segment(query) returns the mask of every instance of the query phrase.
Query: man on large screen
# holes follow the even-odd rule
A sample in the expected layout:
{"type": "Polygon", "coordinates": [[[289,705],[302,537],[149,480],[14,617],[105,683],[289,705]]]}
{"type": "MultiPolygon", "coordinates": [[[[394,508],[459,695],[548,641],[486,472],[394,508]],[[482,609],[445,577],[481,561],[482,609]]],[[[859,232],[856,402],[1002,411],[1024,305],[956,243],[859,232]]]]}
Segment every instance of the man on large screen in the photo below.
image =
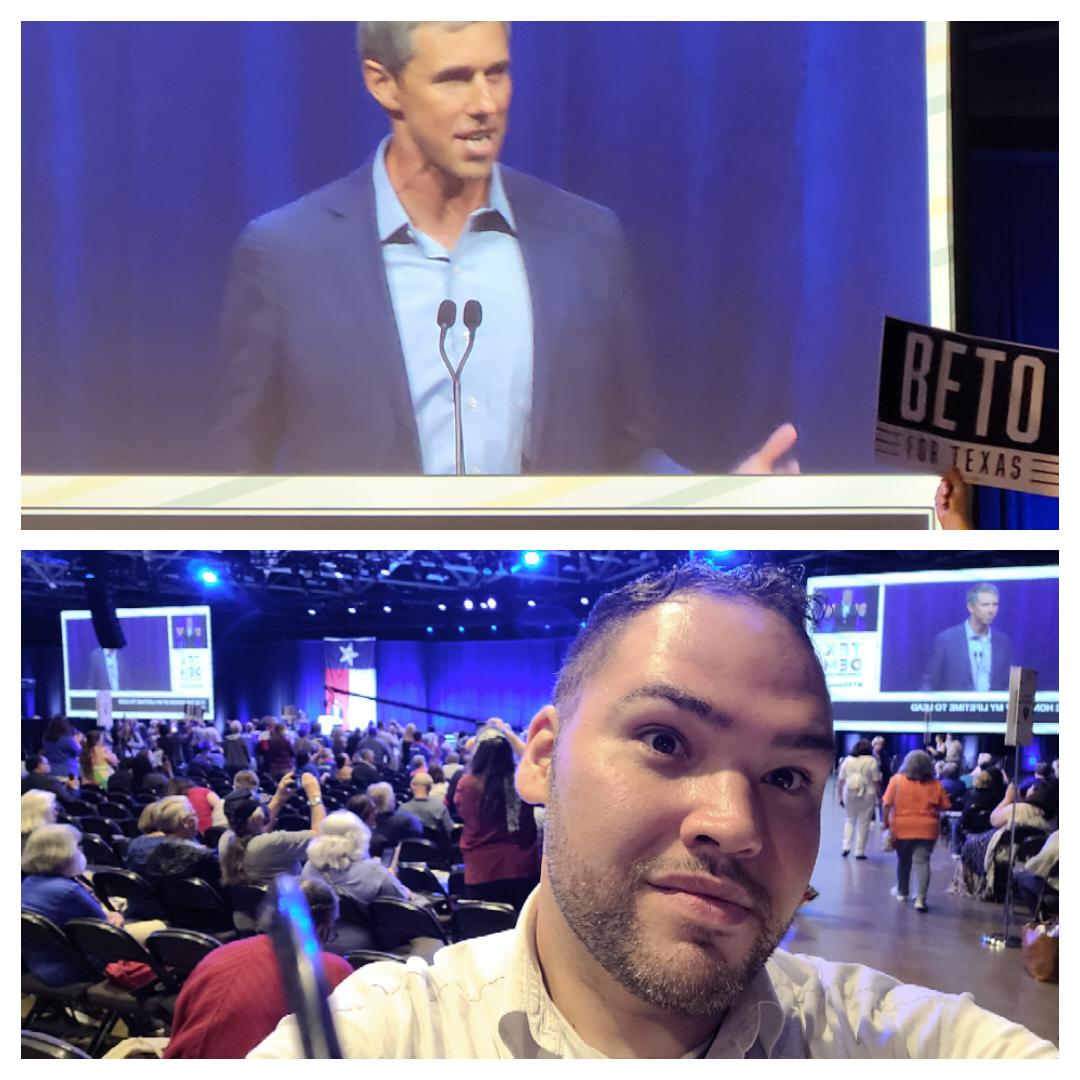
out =
{"type": "MultiPolygon", "coordinates": [[[[453,474],[458,467],[450,366],[469,363],[460,369],[464,472],[485,474],[686,472],[658,447],[652,365],[643,344],[623,230],[612,211],[497,164],[508,124],[511,89],[508,23],[361,23],[361,55],[365,85],[390,121],[391,132],[359,170],[249,224],[235,250],[221,331],[230,383],[216,441],[229,471],[269,474],[453,474]],[[480,301],[483,319],[465,329],[467,301],[480,301]],[[451,323],[443,316],[447,299],[463,314],[451,323]]],[[[786,423],[735,469],[748,474],[798,470],[786,457],[798,436],[786,423]]],[[[735,466],[718,445],[715,472],[735,466]]]]}
{"type": "Polygon", "coordinates": [[[991,629],[999,608],[999,590],[991,583],[978,583],[969,589],[967,595],[968,616],[963,623],[940,632],[936,637],[919,688],[924,691],[968,691],[983,692],[1008,690],[1011,661],[1011,641],[1004,631],[991,629]]]}

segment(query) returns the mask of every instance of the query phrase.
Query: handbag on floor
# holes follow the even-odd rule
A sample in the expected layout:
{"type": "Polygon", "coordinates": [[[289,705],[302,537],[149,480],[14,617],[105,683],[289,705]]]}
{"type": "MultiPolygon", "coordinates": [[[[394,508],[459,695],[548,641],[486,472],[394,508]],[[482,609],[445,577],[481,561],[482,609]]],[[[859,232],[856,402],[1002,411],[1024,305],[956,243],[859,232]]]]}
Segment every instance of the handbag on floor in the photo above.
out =
{"type": "Polygon", "coordinates": [[[1028,923],[1023,928],[1021,942],[1022,959],[1025,969],[1030,976],[1037,981],[1058,982],[1059,930],[1057,923],[1028,923]]]}

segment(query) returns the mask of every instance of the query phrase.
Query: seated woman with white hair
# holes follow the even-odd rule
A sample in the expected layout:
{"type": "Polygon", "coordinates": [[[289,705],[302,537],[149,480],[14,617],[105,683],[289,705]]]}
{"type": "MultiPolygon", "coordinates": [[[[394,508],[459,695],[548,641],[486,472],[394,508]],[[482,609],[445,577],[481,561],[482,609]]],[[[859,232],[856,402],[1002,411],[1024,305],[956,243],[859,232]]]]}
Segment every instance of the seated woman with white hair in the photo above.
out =
{"type": "MultiPolygon", "coordinates": [[[[321,880],[339,893],[349,897],[365,910],[373,899],[382,896],[411,900],[411,894],[379,860],[369,857],[371,831],[357,815],[347,810],[340,810],[327,815],[323,822],[321,833],[308,847],[307,860],[301,872],[301,878],[321,880]]],[[[365,928],[339,921],[335,935],[327,945],[329,951],[342,955],[352,950],[377,947],[373,935],[365,928]]]]}
{"type": "MultiPolygon", "coordinates": [[[[122,914],[105,910],[82,875],[86,869],[86,859],[80,847],[81,833],[73,825],[49,824],[38,828],[30,835],[22,855],[22,872],[27,875],[22,881],[21,908],[43,915],[61,928],[74,918],[99,919],[124,929],[142,943],[152,932],[166,928],[160,920],[126,923],[122,914]]],[[[38,950],[28,950],[23,953],[32,973],[51,986],[77,981],[78,975],[61,959],[38,950]]]]}
{"type": "Polygon", "coordinates": [[[42,826],[55,823],[56,796],[51,792],[33,788],[21,795],[21,828],[22,850],[25,850],[28,839],[33,831],[42,826]]]}

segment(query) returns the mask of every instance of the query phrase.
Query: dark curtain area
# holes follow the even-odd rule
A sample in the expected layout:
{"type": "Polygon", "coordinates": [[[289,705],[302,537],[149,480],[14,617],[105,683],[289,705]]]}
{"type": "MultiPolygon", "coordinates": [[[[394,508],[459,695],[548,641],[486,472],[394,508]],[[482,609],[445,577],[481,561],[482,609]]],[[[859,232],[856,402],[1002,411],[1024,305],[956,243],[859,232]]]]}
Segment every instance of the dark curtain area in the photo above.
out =
{"type": "MultiPolygon", "coordinates": [[[[724,472],[781,420],[799,426],[804,471],[876,472],[872,448],[882,316],[926,322],[929,310],[923,29],[921,23],[572,23],[524,24],[513,27],[515,97],[505,162],[615,209],[627,229],[640,282],[646,337],[663,390],[664,449],[695,471],[724,472]]],[[[22,43],[22,240],[23,472],[28,473],[213,473],[216,453],[209,431],[223,388],[215,341],[229,250],[246,221],[353,170],[371,153],[387,124],[363,91],[349,23],[24,23],[22,43]]]]}
{"type": "MultiPolygon", "coordinates": [[[[1058,154],[990,150],[973,153],[969,185],[972,220],[965,270],[970,276],[972,333],[1051,348],[1058,348],[1059,180],[1058,154]]],[[[979,488],[976,520],[981,528],[1058,529],[1058,498],[979,488]]]]}

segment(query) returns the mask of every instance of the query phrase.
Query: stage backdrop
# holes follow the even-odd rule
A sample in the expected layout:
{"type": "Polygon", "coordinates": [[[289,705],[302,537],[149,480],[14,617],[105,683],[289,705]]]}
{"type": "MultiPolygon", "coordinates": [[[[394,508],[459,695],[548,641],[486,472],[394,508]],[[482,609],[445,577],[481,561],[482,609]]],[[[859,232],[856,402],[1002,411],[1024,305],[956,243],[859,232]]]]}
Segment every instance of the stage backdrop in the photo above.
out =
{"type": "MultiPolygon", "coordinates": [[[[556,670],[569,643],[569,638],[517,641],[416,642],[412,641],[376,641],[375,654],[378,696],[418,707],[414,709],[379,704],[377,719],[416,723],[424,731],[429,725],[429,716],[421,710],[432,709],[483,719],[498,714],[516,727],[527,724],[536,710],[548,702],[556,670]]],[[[297,705],[312,719],[323,713],[324,658],[323,641],[300,641],[265,644],[217,644],[215,659],[216,701],[220,718],[246,720],[279,713],[285,704],[297,705]]],[[[440,717],[430,717],[430,726],[439,731],[475,730],[474,725],[440,717]]]]}
{"type": "MultiPolygon", "coordinates": [[[[616,210],[627,229],[641,282],[646,335],[663,388],[664,449],[695,471],[724,472],[781,420],[796,421],[804,471],[876,471],[872,445],[882,315],[927,322],[930,309],[923,24],[541,23],[513,28],[515,95],[505,162],[616,210]]],[[[372,152],[387,123],[363,90],[349,23],[160,23],[22,24],[22,243],[23,469],[24,473],[214,472],[216,448],[207,434],[223,390],[215,343],[229,250],[246,221],[353,170],[372,152]]]]}

